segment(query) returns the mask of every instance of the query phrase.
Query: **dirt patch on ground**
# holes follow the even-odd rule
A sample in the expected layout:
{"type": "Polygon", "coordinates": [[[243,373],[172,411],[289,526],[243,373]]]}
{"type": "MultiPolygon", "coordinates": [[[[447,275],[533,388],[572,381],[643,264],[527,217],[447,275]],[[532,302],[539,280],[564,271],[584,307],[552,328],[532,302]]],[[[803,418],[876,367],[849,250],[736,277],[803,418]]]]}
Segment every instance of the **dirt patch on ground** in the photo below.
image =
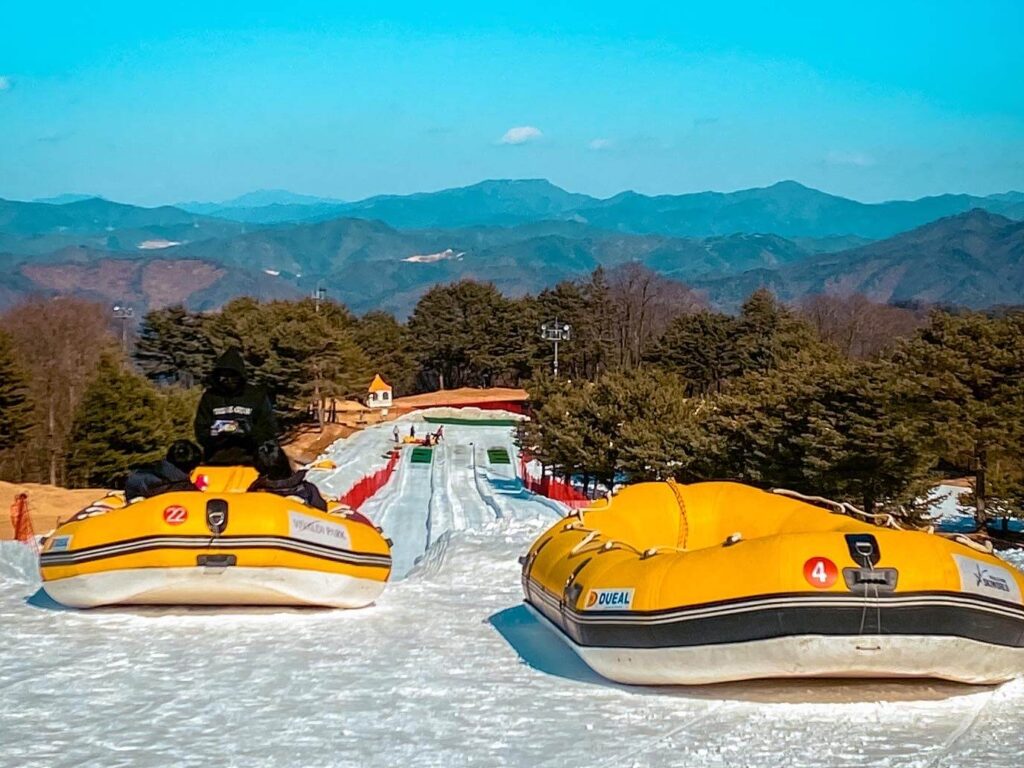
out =
{"type": "Polygon", "coordinates": [[[529,398],[526,390],[514,388],[473,388],[465,387],[456,389],[443,390],[395,399],[394,404],[397,409],[421,408],[437,406],[450,406],[469,405],[485,403],[524,402],[529,398]]]}
{"type": "Polygon", "coordinates": [[[301,465],[311,462],[324,452],[328,446],[340,439],[348,437],[361,428],[356,426],[340,423],[330,423],[325,425],[323,431],[312,428],[302,429],[290,435],[284,446],[285,452],[294,463],[301,465]]]}
{"type": "Polygon", "coordinates": [[[44,534],[53,529],[58,518],[66,519],[92,502],[104,496],[105,491],[94,489],[67,489],[55,486],[31,483],[19,484],[0,482],[0,539],[10,539],[13,535],[10,507],[19,493],[28,493],[29,510],[35,533],[44,534]]]}

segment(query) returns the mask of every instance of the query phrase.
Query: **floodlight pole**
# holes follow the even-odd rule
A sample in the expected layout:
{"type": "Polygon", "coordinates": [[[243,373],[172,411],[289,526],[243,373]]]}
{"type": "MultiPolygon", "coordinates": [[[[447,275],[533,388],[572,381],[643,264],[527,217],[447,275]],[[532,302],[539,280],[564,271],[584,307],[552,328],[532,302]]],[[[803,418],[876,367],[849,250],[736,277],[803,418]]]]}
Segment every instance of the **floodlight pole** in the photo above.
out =
{"type": "Polygon", "coordinates": [[[128,321],[134,318],[134,308],[127,305],[115,305],[113,308],[113,317],[121,322],[121,336],[122,350],[127,354],[128,346],[128,321]]]}
{"type": "Polygon", "coordinates": [[[561,323],[557,318],[552,322],[541,324],[541,335],[542,339],[553,342],[554,346],[553,373],[555,378],[558,378],[559,372],[559,343],[565,341],[569,341],[571,337],[571,326],[565,323],[561,323]]]}

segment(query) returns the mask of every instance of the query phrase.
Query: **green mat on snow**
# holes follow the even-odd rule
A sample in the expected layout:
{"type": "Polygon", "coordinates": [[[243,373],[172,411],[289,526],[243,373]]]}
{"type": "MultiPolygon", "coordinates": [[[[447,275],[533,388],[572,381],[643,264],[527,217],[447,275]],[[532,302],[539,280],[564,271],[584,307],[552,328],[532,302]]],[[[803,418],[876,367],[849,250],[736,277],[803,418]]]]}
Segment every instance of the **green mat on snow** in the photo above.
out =
{"type": "Polygon", "coordinates": [[[488,463],[496,465],[508,465],[512,463],[507,449],[503,448],[491,448],[487,450],[488,463]]]}
{"type": "Polygon", "coordinates": [[[465,418],[425,416],[424,421],[431,424],[447,425],[476,426],[484,427],[497,426],[505,427],[518,425],[521,420],[512,418],[483,418],[479,419],[465,418]]]}
{"type": "Polygon", "coordinates": [[[410,460],[411,464],[430,464],[432,460],[433,449],[428,447],[423,447],[422,446],[413,448],[410,460]]]}

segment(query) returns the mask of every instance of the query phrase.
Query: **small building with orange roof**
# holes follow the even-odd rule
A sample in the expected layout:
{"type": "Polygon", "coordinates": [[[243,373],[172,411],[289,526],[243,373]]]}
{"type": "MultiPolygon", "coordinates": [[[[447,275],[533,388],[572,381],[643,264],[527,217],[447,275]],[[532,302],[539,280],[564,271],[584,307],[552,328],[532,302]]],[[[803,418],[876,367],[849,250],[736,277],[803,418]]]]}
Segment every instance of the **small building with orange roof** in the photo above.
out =
{"type": "Polygon", "coordinates": [[[379,374],[376,374],[369,387],[366,405],[371,408],[387,409],[393,404],[393,393],[391,385],[385,382],[379,374]]]}

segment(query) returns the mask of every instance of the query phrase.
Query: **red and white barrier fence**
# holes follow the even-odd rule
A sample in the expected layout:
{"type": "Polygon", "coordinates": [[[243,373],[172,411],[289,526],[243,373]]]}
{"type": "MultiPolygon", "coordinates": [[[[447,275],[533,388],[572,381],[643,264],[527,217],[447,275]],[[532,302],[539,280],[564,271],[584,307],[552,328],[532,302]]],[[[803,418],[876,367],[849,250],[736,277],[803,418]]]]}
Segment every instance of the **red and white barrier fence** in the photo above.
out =
{"type": "Polygon", "coordinates": [[[357,482],[340,498],[340,502],[356,510],[383,487],[392,477],[400,459],[400,452],[392,451],[386,466],[372,474],[365,476],[357,482]]]}
{"type": "Polygon", "coordinates": [[[531,468],[532,459],[524,454],[520,458],[520,477],[527,490],[559,502],[571,508],[583,508],[592,504],[592,500],[583,493],[570,484],[551,475],[543,472],[536,476],[531,468]]]}

